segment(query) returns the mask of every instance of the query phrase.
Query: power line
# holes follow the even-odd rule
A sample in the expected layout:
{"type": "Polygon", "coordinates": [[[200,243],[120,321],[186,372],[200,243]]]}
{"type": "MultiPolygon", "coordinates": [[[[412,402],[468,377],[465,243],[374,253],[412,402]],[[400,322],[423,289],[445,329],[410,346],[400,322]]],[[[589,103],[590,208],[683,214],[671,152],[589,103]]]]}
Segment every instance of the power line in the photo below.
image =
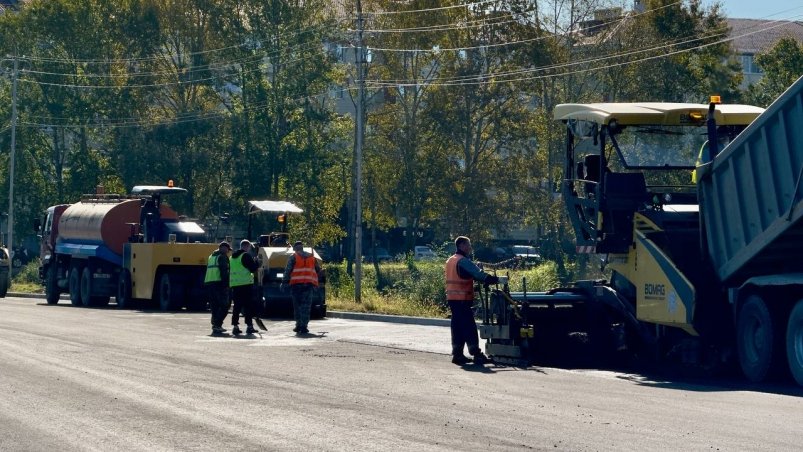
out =
{"type": "Polygon", "coordinates": [[[464,47],[446,48],[416,49],[387,48],[369,47],[369,49],[375,51],[411,53],[421,52],[422,53],[435,53],[449,51],[453,52],[479,49],[483,49],[530,43],[547,39],[552,39],[563,36],[575,34],[581,31],[586,31],[632,19],[636,17],[658,11],[662,9],[674,6],[682,3],[682,1],[678,1],[673,3],[632,15],[628,15],[599,25],[578,30],[572,30],[558,34],[546,35],[528,39],[491,44],[464,47]]]}
{"type": "Polygon", "coordinates": [[[416,10],[381,11],[371,12],[364,12],[364,14],[373,16],[392,15],[406,14],[417,13],[421,13],[445,10],[459,8],[466,8],[485,4],[498,2],[500,0],[484,0],[484,1],[455,5],[441,7],[420,9],[416,10]]]}
{"type": "MultiPolygon", "coordinates": [[[[387,33],[414,33],[434,31],[446,31],[456,29],[471,28],[475,28],[492,25],[501,25],[509,23],[520,22],[518,19],[502,20],[514,16],[511,14],[505,14],[505,15],[468,21],[461,21],[418,27],[379,29],[368,29],[363,31],[366,33],[372,33],[376,34],[387,33]],[[497,20],[496,22],[489,19],[497,20]]],[[[352,32],[355,30],[349,29],[347,30],[352,32]]]]}
{"type": "MultiPolygon", "coordinates": [[[[224,69],[235,65],[255,63],[274,56],[277,56],[284,52],[302,51],[320,47],[320,42],[307,42],[295,44],[290,46],[251,56],[245,58],[222,62],[211,63],[204,65],[194,66],[180,73],[183,75],[191,74],[197,72],[205,72],[217,69],[224,69]]],[[[57,72],[28,70],[24,70],[25,73],[40,75],[50,75],[64,77],[107,78],[113,79],[118,78],[126,79],[136,77],[168,76],[177,74],[177,71],[168,71],[138,72],[118,74],[74,73],[57,72]]]]}
{"type": "MultiPolygon", "coordinates": [[[[196,78],[184,81],[179,80],[175,81],[159,83],[139,84],[111,85],[88,85],[48,82],[21,78],[20,81],[43,86],[51,86],[78,89],[118,89],[141,88],[151,88],[199,84],[205,82],[216,80],[226,79],[227,77],[223,75],[218,75],[202,78],[196,78]]],[[[290,59],[283,62],[280,64],[290,67],[300,64],[300,62],[320,57],[327,58],[322,54],[313,54],[308,56],[290,59]]],[[[246,74],[262,72],[264,67],[258,67],[241,72],[246,74]]],[[[184,76],[186,73],[173,72],[171,75],[184,76]]],[[[320,43],[309,47],[312,48],[319,47],[320,43]]],[[[72,77],[80,77],[80,75],[68,74],[72,77]]],[[[62,75],[69,76],[66,73],[62,75]]]]}
{"type": "MultiPolygon", "coordinates": [[[[29,127],[50,128],[90,128],[111,129],[145,127],[151,127],[163,125],[183,124],[230,117],[235,114],[228,111],[222,112],[207,112],[199,114],[186,114],[159,121],[149,121],[132,118],[126,118],[122,120],[112,119],[111,120],[94,118],[89,119],[81,118],[58,118],[28,115],[29,118],[37,118],[48,122],[19,121],[19,124],[29,127]],[[62,123],[61,120],[71,120],[79,123],[62,123]]],[[[285,101],[289,103],[315,99],[328,96],[330,91],[328,90],[320,93],[290,98],[285,101]]],[[[249,105],[247,108],[240,109],[237,113],[261,111],[269,105],[272,101],[265,101],[249,105]]],[[[343,90],[352,91],[357,88],[344,88],[343,90]]]]}
{"type": "MultiPolygon", "coordinates": [[[[150,61],[158,61],[165,58],[161,55],[150,55],[152,56],[143,57],[112,59],[79,59],[59,58],[32,56],[21,56],[20,60],[35,62],[66,63],[67,64],[110,64],[108,65],[139,63],[150,61]]],[[[189,57],[213,53],[229,51],[247,46],[249,43],[240,43],[234,45],[194,52],[185,53],[189,57]]],[[[317,30],[325,31],[332,28],[327,24],[313,25],[315,26],[306,27],[290,33],[289,35],[279,35],[284,39],[317,30]]],[[[334,20],[338,23],[343,23],[347,18],[334,16],[334,20]]]]}
{"type": "MultiPolygon", "coordinates": [[[[689,48],[643,58],[635,60],[612,64],[605,66],[581,69],[573,71],[537,76],[498,80],[493,79],[482,81],[467,81],[451,83],[432,82],[424,84],[426,86],[452,86],[479,85],[491,83],[504,83],[552,78],[607,69],[647,61],[658,59],[705,48],[732,41],[738,38],[762,32],[786,24],[776,24],[776,25],[748,33],[689,48]]],[[[423,84],[419,83],[388,83],[382,82],[376,83],[372,82],[370,86],[381,87],[393,87],[397,86],[402,87],[419,86],[423,84]]],[[[492,78],[496,74],[488,74],[488,78],[492,78]]],[[[593,62],[598,60],[590,60],[593,62]]]]}
{"type": "MultiPolygon", "coordinates": [[[[668,42],[644,48],[622,52],[617,52],[607,55],[569,62],[531,68],[525,68],[512,71],[497,72],[442,78],[440,80],[452,81],[471,80],[504,76],[535,72],[539,72],[571,66],[589,63],[632,55],[665,48],[669,48],[702,40],[727,35],[727,32],[717,32],[695,37],[691,39],[683,40],[685,38],[693,35],[687,35],[668,42]]],[[[406,81],[378,80],[370,80],[370,82],[386,82],[390,83],[397,82],[403,83],[406,81]]]]}

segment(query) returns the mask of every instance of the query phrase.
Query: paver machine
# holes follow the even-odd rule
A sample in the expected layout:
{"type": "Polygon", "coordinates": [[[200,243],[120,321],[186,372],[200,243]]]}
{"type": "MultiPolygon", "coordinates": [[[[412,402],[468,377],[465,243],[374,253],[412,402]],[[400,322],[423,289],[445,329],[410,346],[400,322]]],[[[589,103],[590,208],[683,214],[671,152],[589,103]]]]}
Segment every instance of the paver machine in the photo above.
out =
{"type": "MultiPolygon", "coordinates": [[[[253,237],[252,232],[255,215],[264,214],[274,214],[272,224],[275,228],[274,232],[259,235],[257,240],[258,250],[258,258],[260,265],[259,277],[262,291],[264,313],[268,315],[284,312],[292,311],[292,297],[289,289],[281,290],[281,285],[288,260],[294,253],[292,247],[293,241],[288,232],[288,221],[291,214],[301,214],[303,210],[291,202],[284,201],[263,200],[247,202],[249,207],[248,213],[249,217],[248,236],[253,237]]],[[[314,291],[311,314],[313,318],[322,318],[326,316],[327,307],[326,302],[325,273],[319,277],[319,287],[314,291]]],[[[305,251],[311,253],[320,264],[323,260],[312,247],[304,247],[305,251]]]]}
{"type": "Polygon", "coordinates": [[[522,365],[583,357],[600,366],[612,359],[636,354],[674,358],[689,364],[714,365],[734,354],[734,311],[702,240],[703,234],[698,188],[691,178],[701,149],[708,140],[719,146],[735,140],[764,110],[754,106],[675,103],[558,104],[553,117],[565,125],[566,137],[561,195],[576,236],[576,252],[599,255],[600,264],[611,273],[610,280],[586,280],[541,293],[511,292],[506,287],[491,291],[480,332],[487,341],[486,351],[495,361],[522,365]]]}

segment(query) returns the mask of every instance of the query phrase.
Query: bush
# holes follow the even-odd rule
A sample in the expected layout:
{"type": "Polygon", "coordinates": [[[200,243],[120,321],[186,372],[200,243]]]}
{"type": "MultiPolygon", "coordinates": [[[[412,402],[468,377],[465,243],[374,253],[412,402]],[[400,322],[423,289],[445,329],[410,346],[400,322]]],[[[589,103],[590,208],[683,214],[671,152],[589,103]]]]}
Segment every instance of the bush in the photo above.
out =
{"type": "Polygon", "coordinates": [[[12,283],[27,284],[40,284],[41,282],[39,278],[39,271],[40,261],[38,257],[33,259],[20,269],[12,279],[12,283]]]}
{"type": "MultiPolygon", "coordinates": [[[[354,302],[354,280],[347,272],[346,262],[326,265],[327,279],[328,302],[335,309],[346,309],[360,311],[410,315],[443,316],[448,312],[445,294],[444,265],[442,261],[416,261],[409,256],[404,262],[386,263],[379,264],[380,278],[378,278],[373,265],[363,265],[363,280],[360,305],[354,302]]],[[[557,265],[553,262],[546,262],[535,267],[525,270],[507,270],[496,273],[500,275],[508,275],[510,279],[510,291],[522,291],[526,278],[527,291],[545,291],[560,285],[557,265]]]]}

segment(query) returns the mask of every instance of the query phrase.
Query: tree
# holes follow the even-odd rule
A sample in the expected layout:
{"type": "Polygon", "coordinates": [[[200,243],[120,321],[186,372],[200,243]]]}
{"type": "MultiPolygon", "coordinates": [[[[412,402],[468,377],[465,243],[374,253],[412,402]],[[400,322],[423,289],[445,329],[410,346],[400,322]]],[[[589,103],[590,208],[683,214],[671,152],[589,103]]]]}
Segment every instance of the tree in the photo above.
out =
{"type": "Polygon", "coordinates": [[[755,60],[765,74],[756,84],[748,87],[745,94],[745,99],[747,103],[765,107],[771,103],[803,74],[803,44],[792,38],[782,38],[767,52],[756,55],[755,60]]]}

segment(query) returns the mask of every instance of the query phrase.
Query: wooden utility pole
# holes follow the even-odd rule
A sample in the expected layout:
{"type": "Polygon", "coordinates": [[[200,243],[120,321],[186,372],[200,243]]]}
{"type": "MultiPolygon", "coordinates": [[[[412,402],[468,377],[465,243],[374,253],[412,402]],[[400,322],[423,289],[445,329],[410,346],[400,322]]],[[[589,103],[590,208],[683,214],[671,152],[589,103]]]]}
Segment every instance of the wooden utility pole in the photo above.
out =
{"type": "Polygon", "coordinates": [[[8,228],[8,246],[10,254],[14,252],[13,241],[14,213],[14,185],[15,163],[16,132],[17,118],[17,90],[18,68],[18,60],[15,54],[13,61],[12,84],[12,108],[10,149],[9,180],[10,184],[9,193],[8,228]]]}
{"type": "Polygon", "coordinates": [[[364,29],[361,0],[356,0],[357,25],[356,30],[356,68],[358,91],[358,99],[356,107],[356,132],[354,157],[355,161],[354,194],[355,204],[354,249],[355,269],[354,273],[355,289],[355,302],[361,302],[362,264],[362,204],[361,199],[362,177],[362,161],[364,130],[364,112],[365,104],[364,67],[365,53],[363,45],[363,29],[364,29]]]}

